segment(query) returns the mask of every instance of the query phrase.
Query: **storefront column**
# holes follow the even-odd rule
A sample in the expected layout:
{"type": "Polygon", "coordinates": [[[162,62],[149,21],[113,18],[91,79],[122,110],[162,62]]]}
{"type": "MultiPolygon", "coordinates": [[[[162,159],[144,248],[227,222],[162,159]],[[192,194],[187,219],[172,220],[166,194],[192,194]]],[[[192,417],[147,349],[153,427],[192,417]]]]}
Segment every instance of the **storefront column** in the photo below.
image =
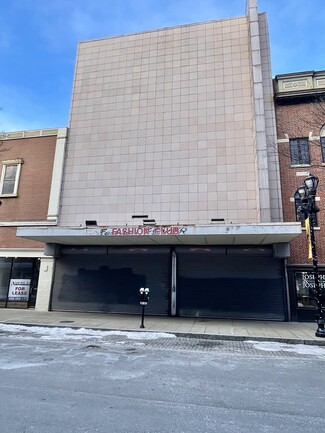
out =
{"type": "Polygon", "coordinates": [[[49,311],[51,290],[52,282],[54,271],[55,257],[42,257],[41,260],[39,278],[37,294],[35,309],[37,311],[49,311]]]}

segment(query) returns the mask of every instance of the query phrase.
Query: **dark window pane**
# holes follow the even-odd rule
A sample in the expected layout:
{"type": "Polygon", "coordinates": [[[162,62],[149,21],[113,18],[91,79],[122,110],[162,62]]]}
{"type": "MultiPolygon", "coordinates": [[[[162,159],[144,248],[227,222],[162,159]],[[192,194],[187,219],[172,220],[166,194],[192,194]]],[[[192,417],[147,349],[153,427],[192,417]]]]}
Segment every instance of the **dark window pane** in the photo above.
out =
{"type": "Polygon", "coordinates": [[[17,165],[7,165],[6,168],[5,175],[4,179],[7,180],[15,180],[16,176],[17,169],[17,165]]]}
{"type": "Polygon", "coordinates": [[[302,202],[299,194],[297,192],[294,197],[296,221],[300,221],[303,228],[304,226],[305,228],[305,220],[303,214],[302,216],[301,208],[302,202]]]}
{"type": "Polygon", "coordinates": [[[3,184],[2,194],[13,194],[14,191],[15,181],[9,181],[5,180],[3,184]]]}
{"type": "Polygon", "coordinates": [[[12,259],[4,258],[0,258],[0,303],[1,301],[5,302],[6,300],[8,291],[10,274],[11,270],[12,259]]]}
{"type": "Polygon", "coordinates": [[[304,138],[300,139],[290,139],[290,146],[291,164],[294,165],[306,164],[310,164],[310,160],[309,147],[308,139],[304,138]]]}
{"type": "Polygon", "coordinates": [[[4,177],[2,190],[2,194],[12,194],[14,193],[15,183],[17,171],[17,165],[7,165],[5,169],[5,173],[4,177]]]}
{"type": "Polygon", "coordinates": [[[323,137],[321,137],[320,140],[322,152],[322,161],[324,164],[325,160],[325,136],[323,137]]]}

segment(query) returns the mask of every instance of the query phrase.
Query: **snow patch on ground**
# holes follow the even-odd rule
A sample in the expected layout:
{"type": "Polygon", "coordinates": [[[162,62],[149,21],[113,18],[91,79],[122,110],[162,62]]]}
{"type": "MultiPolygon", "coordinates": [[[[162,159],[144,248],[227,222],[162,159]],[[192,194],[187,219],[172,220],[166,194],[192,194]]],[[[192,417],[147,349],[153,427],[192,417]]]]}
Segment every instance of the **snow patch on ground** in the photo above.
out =
{"type": "Polygon", "coordinates": [[[17,363],[12,362],[7,364],[5,363],[1,363],[0,365],[0,369],[5,370],[12,370],[28,368],[33,367],[39,367],[47,364],[43,363],[28,363],[20,362],[22,363],[15,362],[17,363]]]}
{"type": "Polygon", "coordinates": [[[310,345],[298,344],[291,344],[276,342],[271,342],[265,341],[267,342],[253,341],[250,340],[245,342],[252,344],[255,349],[265,351],[275,352],[279,351],[290,352],[303,355],[314,355],[318,356],[325,357],[325,347],[314,346],[310,345]]]}
{"type": "Polygon", "coordinates": [[[73,328],[57,327],[48,327],[16,325],[0,324],[0,331],[12,333],[26,333],[40,336],[41,339],[56,340],[66,339],[75,340],[79,340],[91,337],[102,339],[109,336],[119,336],[124,337],[130,340],[152,340],[164,338],[176,338],[176,335],[167,333],[157,332],[145,332],[147,331],[140,332],[118,331],[106,331],[81,328],[77,329],[73,328]]]}

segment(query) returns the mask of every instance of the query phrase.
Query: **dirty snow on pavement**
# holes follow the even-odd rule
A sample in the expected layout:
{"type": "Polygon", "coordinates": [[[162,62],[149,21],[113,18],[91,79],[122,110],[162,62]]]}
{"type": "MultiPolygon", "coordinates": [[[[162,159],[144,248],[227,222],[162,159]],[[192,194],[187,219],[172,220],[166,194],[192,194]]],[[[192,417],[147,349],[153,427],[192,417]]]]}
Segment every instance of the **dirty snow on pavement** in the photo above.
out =
{"type": "Polygon", "coordinates": [[[323,357],[325,357],[325,347],[323,347],[301,344],[290,344],[277,342],[261,341],[252,341],[250,340],[246,343],[252,344],[255,349],[263,351],[272,352],[284,351],[285,352],[292,352],[301,355],[313,355],[323,357]]]}
{"type": "Polygon", "coordinates": [[[34,336],[38,336],[42,339],[55,340],[82,340],[89,337],[94,337],[100,339],[111,336],[120,336],[132,340],[152,340],[164,338],[176,338],[176,335],[162,332],[149,332],[145,331],[141,332],[133,332],[113,330],[111,331],[96,330],[83,328],[46,327],[36,326],[32,326],[0,324],[0,332],[13,333],[17,338],[17,333],[25,335],[29,334],[34,336]]]}
{"type": "MultiPolygon", "coordinates": [[[[0,333],[6,334],[6,337],[25,338],[37,338],[44,341],[82,341],[89,340],[103,342],[111,337],[121,337],[119,344],[123,344],[131,340],[137,345],[141,345],[147,342],[164,339],[167,343],[168,339],[177,339],[176,335],[171,333],[144,331],[99,330],[84,328],[33,326],[3,324],[0,323],[0,333]]],[[[325,359],[325,346],[321,347],[315,345],[282,343],[280,342],[247,340],[237,344],[242,344],[247,345],[261,352],[276,353],[278,352],[281,356],[285,353],[290,353],[304,356],[305,355],[314,356],[325,359]]],[[[190,342],[185,343],[186,338],[181,345],[189,348],[193,346],[194,340],[190,342]]],[[[213,340],[205,340],[205,345],[213,344],[213,340]]]]}

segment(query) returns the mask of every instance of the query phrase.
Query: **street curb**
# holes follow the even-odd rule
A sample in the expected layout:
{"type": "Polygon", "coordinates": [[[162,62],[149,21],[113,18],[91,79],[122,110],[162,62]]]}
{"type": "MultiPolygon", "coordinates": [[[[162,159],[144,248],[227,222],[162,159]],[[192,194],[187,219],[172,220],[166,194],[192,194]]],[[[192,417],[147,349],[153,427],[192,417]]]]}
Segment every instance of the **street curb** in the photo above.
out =
{"type": "Polygon", "coordinates": [[[189,338],[209,339],[218,340],[243,341],[243,342],[248,341],[273,342],[288,344],[297,344],[310,345],[325,346],[325,341],[321,340],[299,339],[290,338],[272,337],[243,336],[229,335],[202,334],[184,333],[172,333],[180,337],[189,338]]]}
{"type": "Polygon", "coordinates": [[[132,329],[103,328],[99,327],[81,326],[76,326],[67,323],[61,324],[62,323],[54,324],[47,324],[25,323],[7,322],[0,321],[1,324],[13,325],[17,325],[29,327],[67,328],[74,329],[85,329],[110,332],[114,331],[125,332],[136,332],[159,333],[170,334],[175,336],[178,338],[191,338],[211,340],[218,340],[241,341],[274,342],[286,344],[296,344],[320,346],[325,346],[325,339],[323,340],[298,339],[292,338],[271,337],[245,336],[210,334],[206,334],[182,332],[178,332],[159,330],[140,329],[136,330],[132,329]]]}

